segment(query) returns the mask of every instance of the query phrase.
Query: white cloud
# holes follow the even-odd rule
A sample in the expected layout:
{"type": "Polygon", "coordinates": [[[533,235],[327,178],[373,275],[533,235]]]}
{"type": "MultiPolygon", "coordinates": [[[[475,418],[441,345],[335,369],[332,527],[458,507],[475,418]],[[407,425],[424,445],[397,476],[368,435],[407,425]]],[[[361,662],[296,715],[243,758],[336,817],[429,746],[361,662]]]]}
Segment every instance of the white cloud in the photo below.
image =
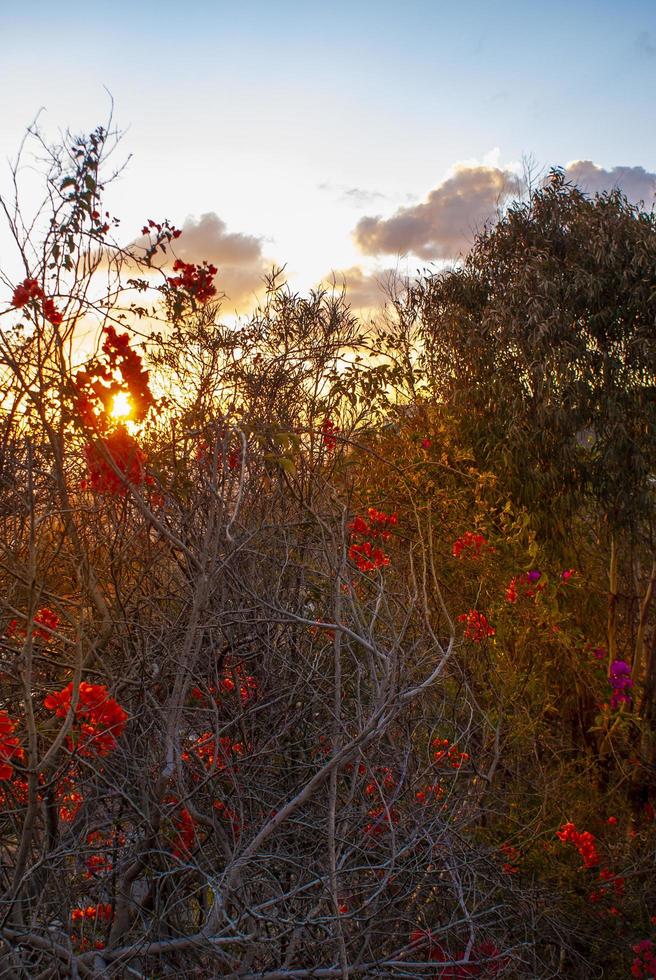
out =
{"type": "Polygon", "coordinates": [[[401,207],[389,218],[366,216],[359,221],[353,233],[355,241],[361,252],[368,255],[413,253],[424,259],[443,259],[455,257],[470,245],[475,233],[498,214],[499,209],[508,198],[517,194],[519,186],[514,169],[479,164],[474,166],[458,165],[452,174],[429,193],[425,201],[413,206],[401,207]]]}
{"type": "Polygon", "coordinates": [[[609,191],[617,187],[633,202],[644,202],[648,207],[652,205],[656,191],[656,173],[649,172],[640,166],[617,166],[607,170],[589,160],[577,160],[569,163],[565,169],[566,176],[582,190],[590,194],[609,191]]]}

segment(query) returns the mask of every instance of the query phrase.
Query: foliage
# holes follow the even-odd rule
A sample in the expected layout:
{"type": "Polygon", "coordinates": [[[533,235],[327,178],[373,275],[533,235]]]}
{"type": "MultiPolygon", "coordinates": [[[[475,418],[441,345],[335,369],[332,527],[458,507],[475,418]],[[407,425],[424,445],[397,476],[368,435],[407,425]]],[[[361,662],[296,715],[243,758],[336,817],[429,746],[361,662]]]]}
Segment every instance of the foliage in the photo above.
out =
{"type": "Polygon", "coordinates": [[[365,333],[342,297],[320,291],[300,298],[272,271],[263,305],[235,326],[222,323],[214,266],[176,260],[177,229],[168,220],[145,219],[143,249],[114,241],[117,221],[101,209],[111,135],[100,129],[49,151],[47,212],[28,223],[4,202],[27,275],[8,286],[2,328],[0,699],[1,968],[6,977],[527,977],[652,975],[655,835],[652,743],[656,630],[651,603],[651,406],[645,381],[652,369],[653,297],[647,285],[654,224],[616,195],[589,202],[557,178],[480,239],[462,270],[424,280],[365,333]],[[639,432],[646,442],[626,503],[617,488],[639,432]],[[566,512],[549,496],[572,478],[566,512]],[[593,419],[594,447],[582,446],[578,435],[593,419]],[[567,513],[567,534],[545,533],[567,513]],[[46,228],[39,248],[30,229],[46,228]]]}

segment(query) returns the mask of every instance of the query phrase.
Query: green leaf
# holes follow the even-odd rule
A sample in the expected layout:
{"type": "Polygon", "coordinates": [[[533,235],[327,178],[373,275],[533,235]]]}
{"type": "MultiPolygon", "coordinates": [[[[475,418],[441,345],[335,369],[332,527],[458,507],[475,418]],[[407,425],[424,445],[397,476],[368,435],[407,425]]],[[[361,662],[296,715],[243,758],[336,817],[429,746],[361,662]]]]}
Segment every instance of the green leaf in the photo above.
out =
{"type": "Polygon", "coordinates": [[[293,460],[288,457],[279,457],[277,460],[278,465],[280,465],[283,470],[290,475],[295,476],[297,472],[296,466],[293,460]]]}

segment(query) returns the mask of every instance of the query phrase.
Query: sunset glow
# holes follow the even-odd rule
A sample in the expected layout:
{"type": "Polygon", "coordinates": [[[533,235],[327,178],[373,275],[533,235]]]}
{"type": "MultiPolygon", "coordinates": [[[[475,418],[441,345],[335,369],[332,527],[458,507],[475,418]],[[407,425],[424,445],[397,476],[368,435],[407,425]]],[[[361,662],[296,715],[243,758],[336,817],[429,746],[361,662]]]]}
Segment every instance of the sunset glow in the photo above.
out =
{"type": "Polygon", "coordinates": [[[516,0],[332,0],[69,3],[36,3],[0,5],[2,118],[0,152],[0,974],[8,980],[186,980],[656,980],[656,397],[656,131],[651,124],[656,67],[655,0],[554,0],[547,6],[516,0]]]}
{"type": "Polygon", "coordinates": [[[132,412],[132,408],[129,396],[126,392],[120,391],[114,397],[111,412],[111,417],[117,420],[129,418],[132,412]]]}

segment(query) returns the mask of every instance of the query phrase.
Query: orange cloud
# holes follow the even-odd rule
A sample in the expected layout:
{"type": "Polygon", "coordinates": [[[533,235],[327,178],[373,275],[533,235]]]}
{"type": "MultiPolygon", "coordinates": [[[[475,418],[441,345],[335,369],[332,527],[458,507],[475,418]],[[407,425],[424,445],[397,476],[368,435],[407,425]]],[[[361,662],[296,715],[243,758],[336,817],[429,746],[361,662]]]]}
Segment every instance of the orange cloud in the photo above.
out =
{"type": "Polygon", "coordinates": [[[394,291],[400,280],[398,273],[390,268],[379,270],[369,273],[357,265],[345,269],[333,270],[330,275],[323,278],[322,282],[324,286],[328,283],[338,290],[344,289],[347,302],[353,310],[374,310],[382,308],[394,291]]]}
{"type": "MultiPolygon", "coordinates": [[[[226,223],[214,212],[206,212],[199,219],[189,216],[181,227],[182,235],[172,243],[175,256],[186,262],[201,263],[204,259],[218,267],[216,282],[218,292],[226,294],[228,306],[240,311],[251,308],[254,303],[254,297],[263,287],[263,278],[270,264],[263,255],[261,238],[238,232],[228,232],[226,223]]],[[[144,236],[134,242],[135,247],[147,247],[148,241],[144,236]]]]}

